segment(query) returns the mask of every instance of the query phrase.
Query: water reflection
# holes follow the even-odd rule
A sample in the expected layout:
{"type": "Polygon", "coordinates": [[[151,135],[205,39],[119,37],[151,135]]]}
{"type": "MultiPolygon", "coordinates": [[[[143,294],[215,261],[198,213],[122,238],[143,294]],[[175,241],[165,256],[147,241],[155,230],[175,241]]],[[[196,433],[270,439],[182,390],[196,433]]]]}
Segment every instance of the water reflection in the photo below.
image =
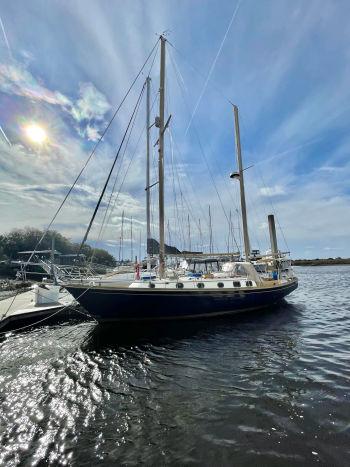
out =
{"type": "Polygon", "coordinates": [[[317,272],[317,267],[304,275],[300,289],[284,304],[268,311],[212,320],[173,322],[133,326],[97,326],[93,323],[38,328],[22,334],[13,334],[0,343],[0,465],[119,465],[132,464],[161,465],[167,464],[233,465],[256,465],[257,454],[261,465],[309,465],[316,461],[328,465],[346,465],[350,442],[348,415],[350,325],[348,289],[339,290],[339,277],[345,282],[350,276],[350,267],[346,280],[344,273],[317,272]],[[335,282],[327,297],[311,285],[325,280],[328,285],[335,282]]]}
{"type": "Polygon", "coordinates": [[[270,327],[283,326],[288,327],[289,332],[293,329],[298,330],[297,321],[303,307],[299,305],[293,305],[285,302],[269,309],[243,314],[208,319],[196,320],[168,321],[159,322],[115,323],[98,324],[91,329],[84,344],[84,349],[97,351],[104,348],[111,347],[117,350],[119,346],[157,344],[168,344],[185,339],[209,339],[214,336],[227,333],[239,336],[240,332],[247,331],[253,334],[265,331],[270,327]]]}

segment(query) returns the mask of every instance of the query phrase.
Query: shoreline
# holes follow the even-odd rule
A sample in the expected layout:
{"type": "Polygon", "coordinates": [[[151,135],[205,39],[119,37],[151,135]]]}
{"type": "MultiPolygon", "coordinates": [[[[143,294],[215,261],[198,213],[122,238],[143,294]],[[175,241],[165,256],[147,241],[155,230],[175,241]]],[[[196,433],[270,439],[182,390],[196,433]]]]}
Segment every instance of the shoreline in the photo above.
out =
{"type": "Polygon", "coordinates": [[[302,259],[292,260],[292,265],[295,266],[319,266],[340,265],[350,265],[350,258],[329,258],[327,259],[302,259]]]}

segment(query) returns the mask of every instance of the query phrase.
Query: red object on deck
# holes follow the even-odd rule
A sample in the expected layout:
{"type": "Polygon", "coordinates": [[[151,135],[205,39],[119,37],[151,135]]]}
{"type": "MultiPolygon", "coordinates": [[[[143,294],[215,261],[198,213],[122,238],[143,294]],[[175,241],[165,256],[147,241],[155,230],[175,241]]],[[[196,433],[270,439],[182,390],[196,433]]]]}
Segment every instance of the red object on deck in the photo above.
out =
{"type": "Polygon", "coordinates": [[[135,268],[135,280],[140,280],[140,264],[138,263],[136,263],[135,268]]]}

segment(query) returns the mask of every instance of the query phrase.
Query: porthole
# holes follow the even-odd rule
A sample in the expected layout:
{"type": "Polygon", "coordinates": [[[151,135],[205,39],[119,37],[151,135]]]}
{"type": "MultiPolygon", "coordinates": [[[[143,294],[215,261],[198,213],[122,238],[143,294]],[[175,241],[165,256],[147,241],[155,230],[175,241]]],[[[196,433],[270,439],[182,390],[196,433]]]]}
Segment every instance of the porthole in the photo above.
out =
{"type": "Polygon", "coordinates": [[[253,285],[252,281],[248,280],[247,282],[246,280],[246,285],[247,287],[251,287],[253,285]]]}
{"type": "Polygon", "coordinates": [[[197,288],[204,288],[205,286],[205,284],[200,282],[201,283],[197,283],[197,288]]]}
{"type": "Polygon", "coordinates": [[[181,282],[177,282],[179,283],[176,283],[176,288],[182,289],[184,286],[185,285],[181,282]]]}
{"type": "Polygon", "coordinates": [[[241,283],[238,281],[233,281],[233,287],[241,287],[241,283]]]}
{"type": "Polygon", "coordinates": [[[217,285],[219,288],[223,288],[224,287],[224,283],[222,282],[218,282],[217,285]]]}
{"type": "Polygon", "coordinates": [[[149,288],[155,288],[155,284],[151,282],[149,282],[149,288]]]}

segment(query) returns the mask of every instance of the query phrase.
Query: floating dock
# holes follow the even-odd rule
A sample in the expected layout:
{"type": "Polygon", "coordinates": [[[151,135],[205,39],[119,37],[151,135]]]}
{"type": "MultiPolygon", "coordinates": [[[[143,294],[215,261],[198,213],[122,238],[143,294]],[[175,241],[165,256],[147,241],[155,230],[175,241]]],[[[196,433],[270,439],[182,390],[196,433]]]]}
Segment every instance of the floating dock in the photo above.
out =
{"type": "Polygon", "coordinates": [[[10,297],[0,301],[0,331],[4,331],[32,325],[39,322],[52,320],[59,321],[71,319],[82,319],[85,315],[77,311],[78,305],[72,296],[64,289],[57,288],[53,295],[51,292],[50,287],[42,288],[35,284],[29,291],[17,293],[10,297]]]}

